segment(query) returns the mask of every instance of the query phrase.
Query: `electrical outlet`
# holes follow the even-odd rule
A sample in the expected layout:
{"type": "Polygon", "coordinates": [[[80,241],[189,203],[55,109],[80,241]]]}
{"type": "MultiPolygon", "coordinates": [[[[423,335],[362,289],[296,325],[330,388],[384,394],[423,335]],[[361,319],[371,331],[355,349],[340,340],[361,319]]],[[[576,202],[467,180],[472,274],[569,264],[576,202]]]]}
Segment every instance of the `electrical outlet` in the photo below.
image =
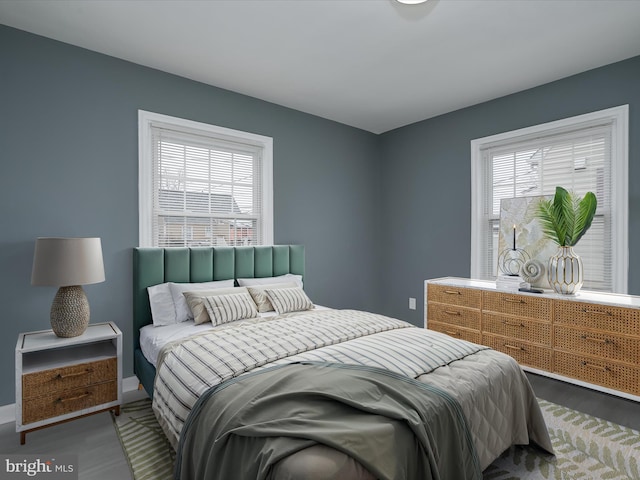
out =
{"type": "Polygon", "coordinates": [[[409,297],[409,309],[412,310],[416,310],[416,298],[409,297]]]}

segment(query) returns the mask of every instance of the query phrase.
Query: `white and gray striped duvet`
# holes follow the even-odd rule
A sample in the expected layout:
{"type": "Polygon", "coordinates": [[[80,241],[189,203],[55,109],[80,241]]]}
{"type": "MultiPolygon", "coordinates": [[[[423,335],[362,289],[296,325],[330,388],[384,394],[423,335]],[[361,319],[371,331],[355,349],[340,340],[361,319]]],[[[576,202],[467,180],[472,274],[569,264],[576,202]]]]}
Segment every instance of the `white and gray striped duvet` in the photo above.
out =
{"type": "MultiPolygon", "coordinates": [[[[159,355],[153,402],[154,411],[170,442],[176,447],[182,427],[191,409],[201,394],[210,388],[226,380],[260,368],[288,362],[311,360],[374,366],[388,369],[424,381],[430,372],[482,354],[486,347],[462,341],[391,318],[371,313],[349,310],[323,310],[294,313],[273,317],[256,323],[242,323],[238,326],[196,335],[166,346],[159,355]]],[[[507,382],[503,389],[512,390],[522,379],[509,377],[522,375],[517,364],[506,355],[493,356],[492,363],[506,362],[510,368],[497,367],[497,379],[494,383],[507,382]]],[[[484,418],[474,433],[473,419],[468,419],[476,443],[483,441],[483,430],[488,420],[484,418]]],[[[500,455],[504,439],[499,438],[497,444],[500,451],[494,453],[493,448],[483,454],[488,457],[500,455]]],[[[527,418],[517,421],[516,431],[527,431],[527,418]]],[[[486,417],[489,413],[465,412],[467,416],[478,414],[486,417]]],[[[531,393],[525,392],[517,398],[527,398],[531,393]]],[[[497,436],[505,437],[504,431],[496,431],[497,436]]]]}

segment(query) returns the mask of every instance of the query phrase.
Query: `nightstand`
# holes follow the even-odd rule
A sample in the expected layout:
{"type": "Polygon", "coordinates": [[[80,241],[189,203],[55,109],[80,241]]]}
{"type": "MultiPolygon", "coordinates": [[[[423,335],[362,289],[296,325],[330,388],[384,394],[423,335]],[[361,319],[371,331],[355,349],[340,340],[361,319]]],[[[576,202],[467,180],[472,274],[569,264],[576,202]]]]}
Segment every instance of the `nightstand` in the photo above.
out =
{"type": "Polygon", "coordinates": [[[80,417],[113,409],[118,416],[122,397],[122,333],[113,322],[90,324],[82,335],[71,338],[59,338],[50,330],[23,333],[19,335],[15,351],[16,375],[16,431],[20,433],[20,443],[25,444],[26,433],[80,417]]]}

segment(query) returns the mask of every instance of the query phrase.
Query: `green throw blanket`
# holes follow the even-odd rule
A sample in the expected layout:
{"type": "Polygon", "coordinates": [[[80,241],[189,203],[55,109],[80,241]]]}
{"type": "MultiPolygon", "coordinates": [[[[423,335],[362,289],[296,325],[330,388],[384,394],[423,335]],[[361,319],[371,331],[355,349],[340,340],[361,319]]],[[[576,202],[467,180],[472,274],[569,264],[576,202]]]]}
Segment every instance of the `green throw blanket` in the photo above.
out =
{"type": "Polygon", "coordinates": [[[343,452],[357,460],[377,478],[390,480],[481,479],[482,475],[476,453],[462,412],[458,403],[444,391],[404,376],[382,369],[352,365],[308,362],[268,368],[230,380],[206,392],[195,405],[184,427],[177,453],[175,478],[185,480],[200,479],[253,480],[266,478],[272,466],[285,457],[315,444],[323,444],[343,452]]]}

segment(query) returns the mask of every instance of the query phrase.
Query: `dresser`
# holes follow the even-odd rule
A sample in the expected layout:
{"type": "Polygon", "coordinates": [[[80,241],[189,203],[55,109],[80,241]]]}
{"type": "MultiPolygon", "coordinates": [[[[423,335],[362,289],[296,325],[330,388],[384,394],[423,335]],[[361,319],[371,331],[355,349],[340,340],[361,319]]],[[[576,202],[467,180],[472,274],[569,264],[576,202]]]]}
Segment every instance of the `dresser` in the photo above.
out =
{"type": "Polygon", "coordinates": [[[458,338],[485,345],[510,355],[526,370],[638,401],[640,401],[640,297],[635,296],[582,291],[574,296],[561,295],[547,291],[542,294],[503,291],[496,288],[495,282],[451,277],[425,281],[425,327],[458,338]]]}
{"type": "Polygon", "coordinates": [[[69,338],[59,338],[50,330],[23,333],[19,335],[16,348],[16,431],[20,433],[20,443],[25,444],[26,433],[79,417],[112,409],[118,415],[122,396],[122,333],[114,323],[89,324],[86,331],[80,336],[69,338]]]}

